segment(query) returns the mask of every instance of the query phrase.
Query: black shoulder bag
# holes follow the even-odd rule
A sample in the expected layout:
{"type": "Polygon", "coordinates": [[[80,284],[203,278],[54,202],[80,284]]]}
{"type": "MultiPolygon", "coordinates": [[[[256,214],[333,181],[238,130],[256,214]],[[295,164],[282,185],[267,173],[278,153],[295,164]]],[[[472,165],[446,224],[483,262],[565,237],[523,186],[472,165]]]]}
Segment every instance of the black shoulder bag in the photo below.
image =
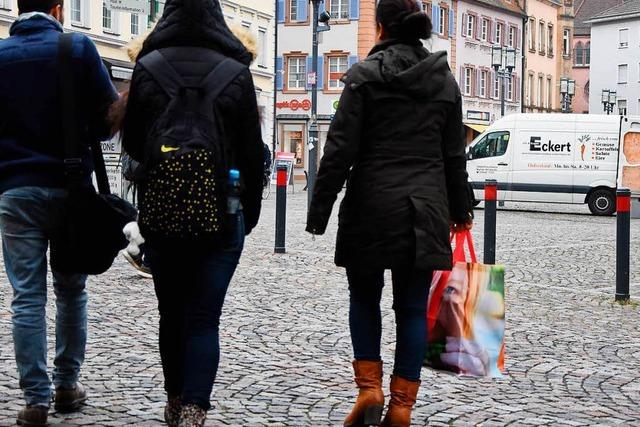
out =
{"type": "Polygon", "coordinates": [[[136,220],[137,212],[133,205],[119,197],[111,194],[101,147],[99,141],[91,141],[91,149],[99,191],[85,184],[85,174],[82,167],[81,148],[77,118],[76,96],[72,66],[72,34],[60,35],[59,44],[59,53],[60,69],[59,86],[61,93],[64,137],[65,141],[65,169],[68,193],[65,221],[51,239],[51,266],[55,271],[65,274],[88,274],[95,275],[104,273],[111,267],[117,254],[128,245],[122,230],[126,224],[136,220]]]}

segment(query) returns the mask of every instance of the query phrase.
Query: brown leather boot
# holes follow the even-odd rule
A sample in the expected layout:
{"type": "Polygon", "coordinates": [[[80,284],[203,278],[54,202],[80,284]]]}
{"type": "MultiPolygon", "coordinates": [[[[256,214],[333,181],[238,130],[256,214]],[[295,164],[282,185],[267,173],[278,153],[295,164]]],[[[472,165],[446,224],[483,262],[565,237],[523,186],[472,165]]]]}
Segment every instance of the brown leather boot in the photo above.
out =
{"type": "Polygon", "coordinates": [[[359,389],[359,394],[356,402],[351,412],[344,422],[344,427],[367,426],[379,426],[384,406],[384,394],[382,388],[382,361],[359,361],[355,360],[353,364],[355,375],[355,381],[359,389]]]}
{"type": "Polygon", "coordinates": [[[388,410],[382,424],[383,427],[409,427],[411,424],[411,413],[414,405],[415,405],[418,392],[421,381],[409,381],[397,376],[392,376],[390,390],[391,388],[391,398],[388,410]]]}
{"type": "Polygon", "coordinates": [[[57,388],[56,391],[54,401],[54,409],[61,413],[70,413],[78,411],[87,399],[87,392],[85,388],[81,383],[77,382],[73,389],[57,388]]]}
{"type": "Polygon", "coordinates": [[[21,410],[19,412],[17,419],[17,425],[25,427],[42,427],[47,426],[47,423],[49,408],[45,406],[37,406],[27,406],[21,410]]]}

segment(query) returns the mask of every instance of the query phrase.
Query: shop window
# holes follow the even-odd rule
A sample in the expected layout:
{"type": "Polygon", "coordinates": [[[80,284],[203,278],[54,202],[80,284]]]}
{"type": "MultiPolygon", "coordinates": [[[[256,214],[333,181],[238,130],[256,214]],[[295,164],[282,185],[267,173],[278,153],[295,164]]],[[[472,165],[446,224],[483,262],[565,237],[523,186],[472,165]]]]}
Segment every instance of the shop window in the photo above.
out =
{"type": "Polygon", "coordinates": [[[295,154],[294,167],[301,168],[305,167],[305,128],[303,124],[284,124],[282,130],[282,143],[281,147],[282,151],[295,154]]]}

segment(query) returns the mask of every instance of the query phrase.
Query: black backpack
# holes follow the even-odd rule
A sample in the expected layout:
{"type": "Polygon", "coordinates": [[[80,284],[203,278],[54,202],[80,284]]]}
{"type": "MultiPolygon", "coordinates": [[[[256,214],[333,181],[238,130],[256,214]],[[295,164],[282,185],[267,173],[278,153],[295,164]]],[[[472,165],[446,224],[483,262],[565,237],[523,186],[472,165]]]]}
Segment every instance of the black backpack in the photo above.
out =
{"type": "MultiPolygon", "coordinates": [[[[192,241],[223,244],[221,237],[225,231],[228,176],[230,162],[223,128],[217,119],[214,104],[216,99],[245,68],[242,64],[230,59],[225,59],[217,66],[196,86],[189,86],[160,51],[154,51],[140,59],[140,65],[149,72],[170,98],[168,106],[151,128],[145,144],[144,179],[142,187],[139,222],[143,236],[153,242],[164,243],[192,241]]],[[[193,50],[196,58],[203,53],[200,48],[179,48],[193,50]]]]}

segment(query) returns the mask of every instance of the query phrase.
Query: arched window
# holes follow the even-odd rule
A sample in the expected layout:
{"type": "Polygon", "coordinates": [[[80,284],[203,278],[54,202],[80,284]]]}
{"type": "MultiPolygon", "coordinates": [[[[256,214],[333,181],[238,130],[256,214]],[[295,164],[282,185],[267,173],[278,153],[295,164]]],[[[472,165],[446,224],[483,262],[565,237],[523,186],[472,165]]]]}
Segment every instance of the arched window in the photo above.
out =
{"type": "Polygon", "coordinates": [[[585,46],[585,60],[584,64],[586,65],[590,65],[590,42],[587,42],[585,46]]]}
{"type": "Polygon", "coordinates": [[[576,44],[575,51],[575,56],[574,63],[577,67],[578,66],[584,65],[584,46],[582,42],[581,41],[576,44]]]}

